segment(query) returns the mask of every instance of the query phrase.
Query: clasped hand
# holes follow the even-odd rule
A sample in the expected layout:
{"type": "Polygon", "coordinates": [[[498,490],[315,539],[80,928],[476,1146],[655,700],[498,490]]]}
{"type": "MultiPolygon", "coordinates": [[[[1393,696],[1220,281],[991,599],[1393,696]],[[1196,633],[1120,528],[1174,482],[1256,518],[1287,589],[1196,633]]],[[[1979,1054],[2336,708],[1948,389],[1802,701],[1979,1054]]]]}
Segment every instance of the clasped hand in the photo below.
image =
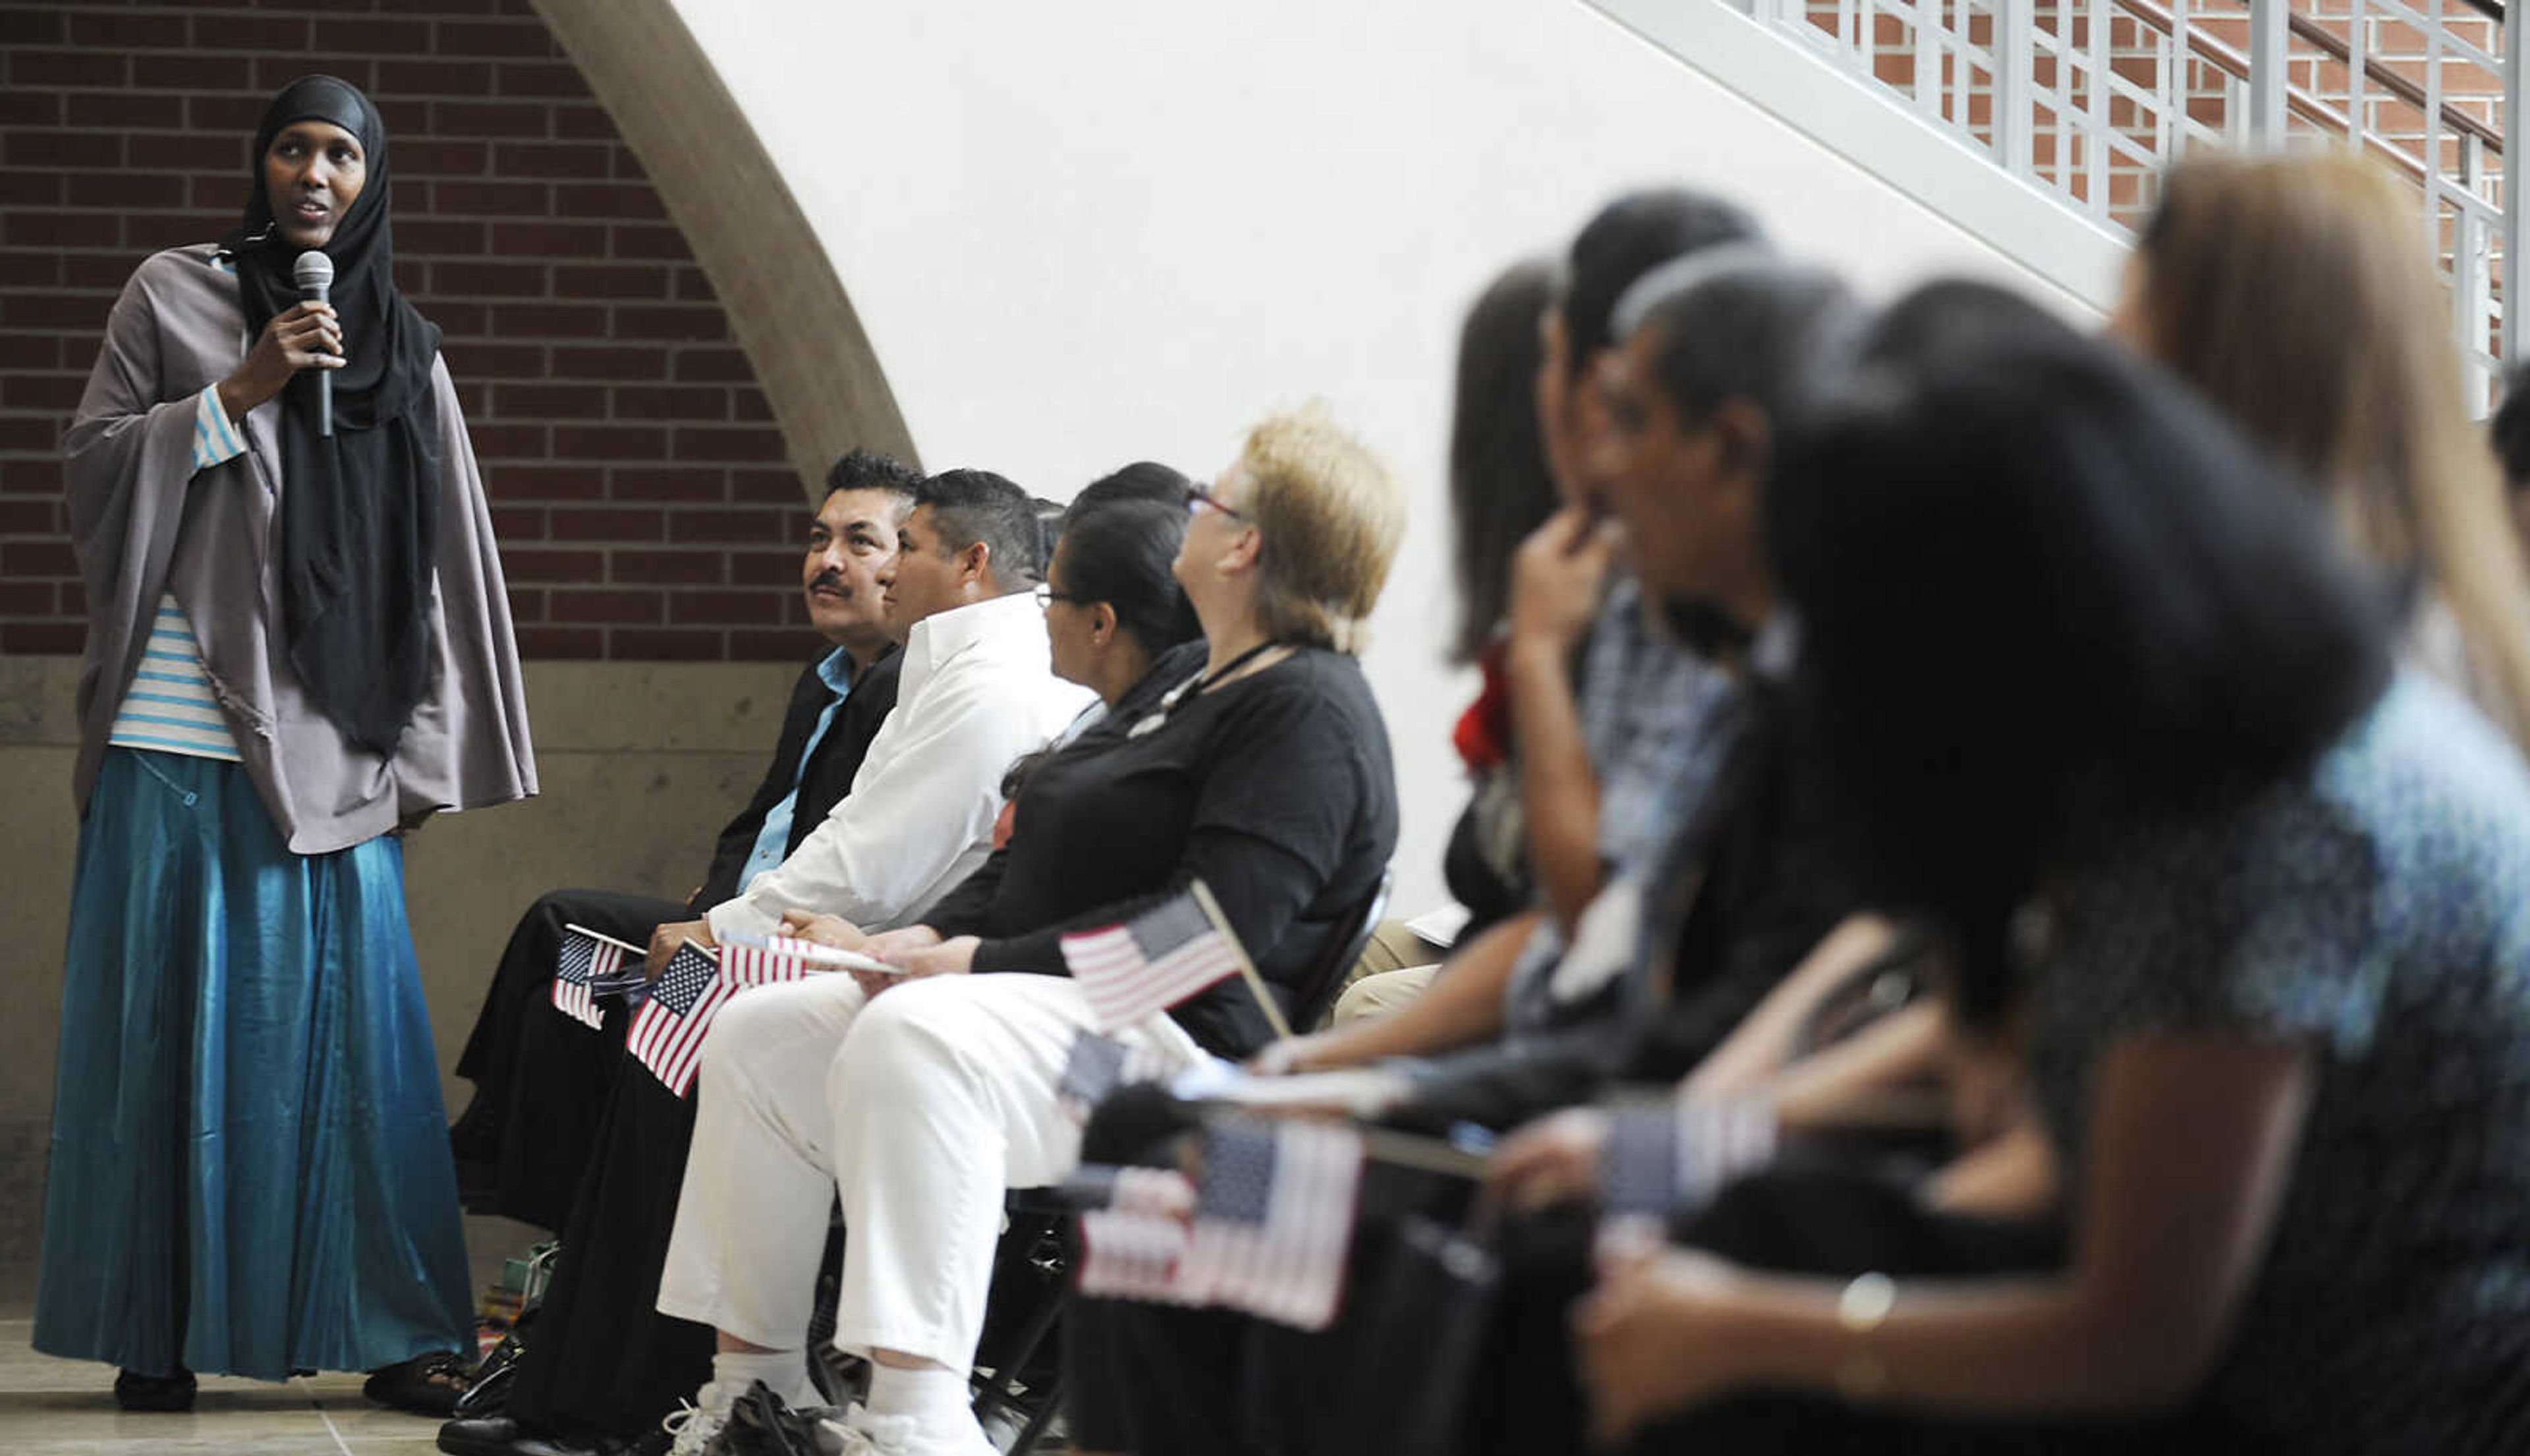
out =
{"type": "Polygon", "coordinates": [[[302,301],[273,316],[240,365],[217,386],[222,409],[234,420],[242,416],[276,396],[302,368],[339,369],[347,363],[339,321],[331,303],[302,301]]]}
{"type": "Polygon", "coordinates": [[[945,940],[930,926],[915,925],[868,935],[840,917],[794,910],[785,913],[783,933],[797,938],[859,952],[901,969],[901,977],[850,970],[867,996],[874,997],[901,980],[969,972],[979,938],[967,936],[945,940]]]}

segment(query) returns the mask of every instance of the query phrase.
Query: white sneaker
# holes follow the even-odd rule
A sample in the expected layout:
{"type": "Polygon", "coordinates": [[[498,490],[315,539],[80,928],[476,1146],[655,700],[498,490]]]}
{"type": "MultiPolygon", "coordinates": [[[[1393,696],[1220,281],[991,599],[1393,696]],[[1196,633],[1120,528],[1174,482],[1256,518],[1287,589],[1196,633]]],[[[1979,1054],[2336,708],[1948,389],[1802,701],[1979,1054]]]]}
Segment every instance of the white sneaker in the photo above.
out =
{"type": "Polygon", "coordinates": [[[877,1417],[857,1402],[845,1408],[839,1420],[826,1420],[819,1425],[820,1445],[827,1456],[997,1456],[997,1450],[970,1414],[965,1418],[962,1429],[950,1431],[922,1431],[913,1416],[877,1417]]]}
{"type": "Polygon", "coordinates": [[[667,1456],[704,1456],[727,1426],[734,1403],[744,1389],[714,1380],[701,1387],[694,1402],[680,1402],[680,1409],[667,1415],[662,1422],[662,1429],[675,1437],[667,1456]]]}

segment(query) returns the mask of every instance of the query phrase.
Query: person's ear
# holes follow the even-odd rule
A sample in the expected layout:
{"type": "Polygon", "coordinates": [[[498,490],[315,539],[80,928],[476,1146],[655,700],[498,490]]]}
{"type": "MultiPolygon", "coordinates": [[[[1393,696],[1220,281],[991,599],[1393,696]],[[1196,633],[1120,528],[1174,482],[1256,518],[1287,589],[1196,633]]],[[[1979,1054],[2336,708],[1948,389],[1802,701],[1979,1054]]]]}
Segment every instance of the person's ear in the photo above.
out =
{"type": "Polygon", "coordinates": [[[1090,604],[1089,611],[1092,640],[1102,648],[1110,642],[1120,626],[1120,620],[1112,605],[1102,601],[1090,604]]]}
{"type": "Polygon", "coordinates": [[[1774,444],[1771,422],[1764,410],[1754,402],[1741,397],[1723,401],[1711,414],[1707,425],[1716,442],[1718,473],[1733,490],[1747,494],[1752,507],[1771,468],[1774,444]]]}
{"type": "Polygon", "coordinates": [[[1252,523],[1237,522],[1239,528],[1234,533],[1218,558],[1218,568],[1224,576],[1235,576],[1253,568],[1261,553],[1262,534],[1252,523]]]}
{"type": "Polygon", "coordinates": [[[962,549],[957,556],[959,580],[962,585],[971,583],[988,591],[996,584],[991,560],[991,549],[988,543],[979,540],[962,549]]]}

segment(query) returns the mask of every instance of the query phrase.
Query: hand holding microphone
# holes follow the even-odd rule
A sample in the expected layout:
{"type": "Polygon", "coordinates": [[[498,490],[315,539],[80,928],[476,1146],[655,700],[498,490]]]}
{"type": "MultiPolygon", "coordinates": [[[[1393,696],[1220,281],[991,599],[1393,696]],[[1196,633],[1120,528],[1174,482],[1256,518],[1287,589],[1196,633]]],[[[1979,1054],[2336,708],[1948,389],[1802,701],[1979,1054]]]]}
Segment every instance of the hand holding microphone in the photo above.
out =
{"type": "Polygon", "coordinates": [[[217,386],[223,410],[233,419],[242,419],[248,411],[276,396],[301,369],[313,368],[330,372],[320,376],[320,433],[331,435],[331,371],[346,365],[339,322],[326,295],[330,289],[332,265],[322,252],[312,250],[300,254],[295,272],[302,301],[273,316],[237,369],[217,386]]]}

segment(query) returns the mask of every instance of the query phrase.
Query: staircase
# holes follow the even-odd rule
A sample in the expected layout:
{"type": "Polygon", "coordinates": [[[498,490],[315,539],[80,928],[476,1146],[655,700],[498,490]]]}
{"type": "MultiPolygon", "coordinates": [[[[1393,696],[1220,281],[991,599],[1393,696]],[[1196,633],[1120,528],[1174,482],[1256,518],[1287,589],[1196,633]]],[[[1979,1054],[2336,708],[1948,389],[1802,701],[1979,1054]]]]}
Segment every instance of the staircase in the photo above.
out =
{"type": "MultiPolygon", "coordinates": [[[[2421,224],[2436,242],[2450,280],[2452,328],[2483,399],[2504,359],[2530,352],[2530,337],[2506,328],[2502,301],[2530,285],[2530,249],[2519,244],[2505,204],[2523,182],[2522,157],[2505,151],[2504,131],[2523,72],[2520,27],[2506,27],[2504,0],[1597,0],[1599,9],[1911,191],[1937,190],[1940,154],[1824,124],[1817,77],[1785,84],[1781,68],[1754,67],[1761,95],[1713,63],[1746,42],[1745,27],[1860,85],[1886,105],[1879,126],[1899,119],[2013,179],[2120,244],[2152,210],[2161,170],[2195,146],[2355,145],[2413,185],[2421,224]]],[[[2064,282],[2070,291],[2101,303],[2097,262],[2085,259],[2064,282]]],[[[2033,262],[2030,238],[1991,240],[2033,262]]]]}

